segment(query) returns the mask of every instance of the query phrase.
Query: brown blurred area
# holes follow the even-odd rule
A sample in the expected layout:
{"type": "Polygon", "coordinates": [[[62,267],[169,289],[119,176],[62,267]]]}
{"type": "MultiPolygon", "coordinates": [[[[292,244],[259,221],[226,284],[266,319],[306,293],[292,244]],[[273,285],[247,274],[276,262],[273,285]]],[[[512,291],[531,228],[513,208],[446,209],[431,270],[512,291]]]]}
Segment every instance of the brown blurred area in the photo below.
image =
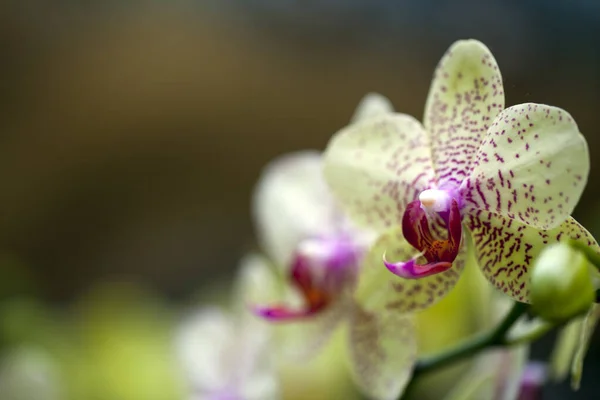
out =
{"type": "Polygon", "coordinates": [[[497,1],[481,7],[462,0],[454,6],[432,6],[414,1],[391,8],[391,2],[308,2],[302,6],[286,2],[168,2],[142,3],[46,2],[40,0],[0,4],[0,183],[0,248],[32,269],[40,295],[51,300],[69,300],[97,281],[126,275],[153,285],[172,297],[188,294],[213,277],[232,273],[239,256],[254,246],[250,214],[250,194],[262,166],[277,154],[304,148],[323,149],[332,134],[346,124],[359,99],[370,90],[388,95],[398,110],[421,117],[433,68],[447,47],[456,39],[472,37],[482,40],[494,51],[504,75],[508,104],[532,101],[562,106],[574,116],[589,143],[593,168],[589,185],[576,214],[594,233],[600,179],[597,129],[599,96],[598,15],[582,10],[567,13],[548,6],[542,8],[497,1]]]}

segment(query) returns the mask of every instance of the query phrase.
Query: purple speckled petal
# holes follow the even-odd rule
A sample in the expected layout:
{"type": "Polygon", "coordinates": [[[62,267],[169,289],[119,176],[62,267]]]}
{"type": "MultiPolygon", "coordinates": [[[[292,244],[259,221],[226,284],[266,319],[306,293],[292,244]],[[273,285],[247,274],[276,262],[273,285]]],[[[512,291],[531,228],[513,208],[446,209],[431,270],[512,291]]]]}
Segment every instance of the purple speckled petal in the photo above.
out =
{"type": "Polygon", "coordinates": [[[412,279],[403,279],[391,274],[382,263],[382,256],[384,252],[389,260],[409,260],[418,252],[404,239],[401,226],[383,233],[373,246],[366,257],[359,275],[358,287],[355,293],[356,300],[366,310],[379,312],[392,311],[400,313],[412,312],[424,309],[434,304],[446,295],[456,284],[465,265],[466,253],[463,245],[458,255],[448,270],[416,280],[412,279]]]}
{"type": "Polygon", "coordinates": [[[458,186],[468,175],[472,167],[471,163],[490,124],[504,107],[504,94],[501,74],[495,60],[487,47],[476,40],[462,40],[452,45],[441,60],[436,69],[426,105],[424,119],[424,126],[431,136],[432,156],[438,184],[442,188],[458,186]]]}
{"type": "Polygon", "coordinates": [[[586,143],[571,116],[565,111],[555,107],[529,103],[508,108],[499,115],[490,128],[487,136],[478,152],[472,172],[459,188],[467,210],[487,210],[541,229],[550,229],[559,225],[570,215],[579,199],[586,183],[589,171],[589,157],[586,143]]]}
{"type": "Polygon", "coordinates": [[[546,245],[571,238],[594,248],[600,249],[594,238],[576,221],[571,216],[559,226],[550,230],[539,230],[505,217],[484,211],[480,211],[467,216],[464,221],[471,233],[480,267],[487,279],[499,289],[516,300],[524,302],[529,302],[529,271],[531,263],[540,253],[546,245]]]}
{"type": "Polygon", "coordinates": [[[369,398],[377,400],[396,400],[404,390],[410,379],[417,353],[417,347],[414,323],[412,316],[391,312],[378,313],[368,312],[356,306],[350,322],[349,336],[350,354],[351,361],[350,366],[353,377],[357,385],[369,398]]]}
{"type": "Polygon", "coordinates": [[[419,122],[410,116],[401,114],[388,114],[359,121],[341,130],[332,138],[324,155],[324,170],[326,179],[333,192],[355,222],[379,231],[383,231],[401,223],[403,212],[408,203],[416,199],[420,191],[427,188],[432,181],[433,175],[429,144],[423,128],[419,122]]]}

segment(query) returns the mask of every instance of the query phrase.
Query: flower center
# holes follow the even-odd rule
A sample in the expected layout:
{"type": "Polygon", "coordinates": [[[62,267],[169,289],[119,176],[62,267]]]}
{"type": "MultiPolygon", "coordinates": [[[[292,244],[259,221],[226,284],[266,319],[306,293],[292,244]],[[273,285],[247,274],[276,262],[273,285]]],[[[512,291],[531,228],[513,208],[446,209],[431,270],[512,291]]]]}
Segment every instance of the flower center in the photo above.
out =
{"type": "Polygon", "coordinates": [[[461,217],[458,202],[446,191],[435,189],[430,189],[422,191],[418,199],[408,204],[403,216],[402,224],[403,236],[419,253],[409,261],[391,263],[384,259],[384,264],[393,273],[406,279],[418,279],[448,270],[457,256],[460,248],[462,233],[461,217]],[[448,237],[443,238],[437,233],[445,229],[448,237]],[[416,261],[422,256],[427,262],[421,265],[416,261]],[[432,225],[440,229],[431,229],[432,225]]]}
{"type": "Polygon", "coordinates": [[[422,208],[427,211],[432,212],[440,212],[447,211],[451,208],[452,198],[447,191],[436,189],[428,189],[423,191],[419,195],[419,200],[422,208]]]}
{"type": "Polygon", "coordinates": [[[346,289],[354,285],[361,251],[351,239],[345,236],[334,236],[329,237],[306,239],[298,245],[293,261],[290,278],[292,283],[298,290],[303,298],[304,304],[302,308],[296,309],[283,305],[278,305],[271,307],[257,308],[257,313],[266,318],[274,320],[291,320],[309,316],[321,311],[341,296],[346,289]]]}
{"type": "Polygon", "coordinates": [[[308,306],[314,311],[318,311],[324,307],[348,285],[349,281],[355,279],[357,264],[357,252],[353,243],[345,238],[331,237],[327,238],[308,239],[299,244],[292,271],[292,280],[304,296],[308,306]]]}

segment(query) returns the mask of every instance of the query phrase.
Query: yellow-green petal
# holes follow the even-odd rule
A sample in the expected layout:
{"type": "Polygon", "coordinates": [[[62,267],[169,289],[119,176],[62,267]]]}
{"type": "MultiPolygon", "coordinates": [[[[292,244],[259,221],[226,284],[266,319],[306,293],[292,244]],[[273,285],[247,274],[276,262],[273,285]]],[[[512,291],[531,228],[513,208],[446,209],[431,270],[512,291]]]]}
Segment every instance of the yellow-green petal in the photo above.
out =
{"type": "Polygon", "coordinates": [[[352,123],[369,118],[388,113],[394,112],[393,106],[389,99],[377,93],[369,93],[363,97],[356,109],[351,121],[352,123]]]}
{"type": "Polygon", "coordinates": [[[424,125],[431,138],[432,156],[438,185],[442,187],[457,186],[467,177],[471,169],[471,163],[491,123],[504,106],[504,94],[501,74],[493,56],[485,45],[475,40],[462,40],[453,44],[440,61],[435,72],[425,109],[424,125]]]}
{"type": "Polygon", "coordinates": [[[591,234],[574,219],[570,217],[557,227],[550,230],[539,230],[512,219],[488,212],[479,212],[467,215],[464,222],[470,232],[480,266],[485,276],[495,287],[518,301],[529,302],[530,286],[530,273],[532,263],[546,245],[563,240],[574,239],[594,248],[599,249],[598,244],[591,234]]]}
{"type": "Polygon", "coordinates": [[[350,321],[349,335],[350,355],[350,368],[355,381],[358,386],[371,400],[396,400],[404,390],[410,379],[417,353],[417,345],[412,316],[391,312],[377,313],[367,311],[357,306],[350,321]]]}
{"type": "Polygon", "coordinates": [[[577,203],[586,184],[590,166],[587,144],[572,117],[564,110],[546,105],[529,103],[511,107],[503,111],[495,120],[477,154],[471,174],[461,185],[460,191],[467,210],[481,210],[490,211],[532,226],[539,229],[551,229],[559,225],[570,215],[577,203]]]}
{"type": "Polygon", "coordinates": [[[415,200],[420,192],[428,187],[433,178],[429,144],[423,128],[419,122],[410,116],[402,114],[387,114],[355,122],[335,134],[329,143],[324,155],[324,169],[325,177],[336,198],[340,201],[351,219],[358,224],[372,228],[380,232],[400,224],[403,213],[408,202],[415,200]]]}
{"type": "Polygon", "coordinates": [[[382,234],[366,256],[359,274],[358,286],[355,295],[356,301],[366,310],[379,312],[390,311],[401,313],[413,312],[424,309],[434,304],[444,297],[457,283],[465,264],[467,256],[464,248],[460,251],[451,268],[447,271],[419,279],[405,279],[394,275],[387,270],[383,264],[382,258],[385,253],[387,259],[397,261],[408,260],[415,256],[417,252],[403,237],[401,227],[396,227],[382,234]]]}

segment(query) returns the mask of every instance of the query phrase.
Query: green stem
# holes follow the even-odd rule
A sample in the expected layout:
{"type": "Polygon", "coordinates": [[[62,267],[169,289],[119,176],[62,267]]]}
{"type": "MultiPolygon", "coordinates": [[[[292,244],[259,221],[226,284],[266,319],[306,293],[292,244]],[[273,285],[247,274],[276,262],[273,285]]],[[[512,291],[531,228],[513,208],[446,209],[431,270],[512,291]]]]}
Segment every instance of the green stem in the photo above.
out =
{"type": "Polygon", "coordinates": [[[473,355],[486,348],[506,345],[507,341],[506,337],[507,333],[517,320],[527,311],[528,305],[524,303],[515,302],[512,308],[509,312],[496,328],[488,332],[478,335],[455,347],[443,353],[419,360],[415,365],[412,378],[401,399],[406,398],[413,389],[417,377],[431,370],[439,368],[473,355]]]}

